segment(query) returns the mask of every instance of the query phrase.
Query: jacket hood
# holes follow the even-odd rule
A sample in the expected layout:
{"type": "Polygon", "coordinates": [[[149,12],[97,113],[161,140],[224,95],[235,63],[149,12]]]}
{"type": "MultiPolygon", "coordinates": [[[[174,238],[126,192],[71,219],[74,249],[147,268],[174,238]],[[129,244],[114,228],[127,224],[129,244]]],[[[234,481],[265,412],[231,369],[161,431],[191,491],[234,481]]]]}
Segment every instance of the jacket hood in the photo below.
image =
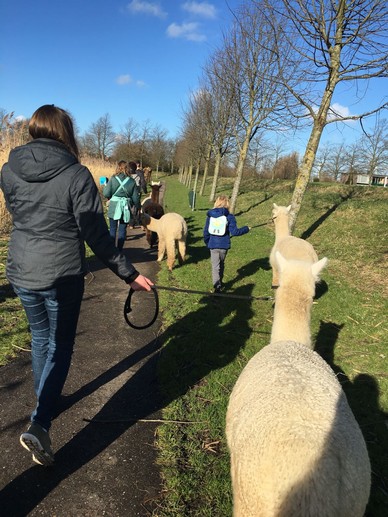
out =
{"type": "Polygon", "coordinates": [[[223,216],[221,215],[228,216],[229,215],[229,211],[228,209],[224,207],[219,207],[221,208],[215,208],[211,209],[207,212],[207,216],[210,217],[218,217],[223,216]]]}
{"type": "Polygon", "coordinates": [[[8,165],[12,172],[18,176],[23,180],[31,183],[47,181],[60,174],[71,165],[78,163],[77,158],[70,153],[64,144],[54,140],[41,138],[32,141],[11,151],[9,156],[8,165]]]}

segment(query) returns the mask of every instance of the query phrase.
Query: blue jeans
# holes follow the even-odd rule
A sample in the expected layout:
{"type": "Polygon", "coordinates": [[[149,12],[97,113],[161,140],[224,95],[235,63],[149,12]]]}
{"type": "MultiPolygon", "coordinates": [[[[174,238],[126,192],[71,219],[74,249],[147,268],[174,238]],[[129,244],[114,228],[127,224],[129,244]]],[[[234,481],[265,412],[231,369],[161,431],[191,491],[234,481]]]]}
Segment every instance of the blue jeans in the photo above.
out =
{"type": "Polygon", "coordinates": [[[46,430],[50,429],[52,416],[66,380],[70,366],[74,345],[76,331],[84,289],[84,276],[77,276],[69,279],[52,288],[39,291],[13,286],[15,292],[20,299],[26,313],[30,328],[31,336],[32,367],[34,382],[34,388],[37,398],[37,405],[31,416],[31,421],[39,423],[46,430]]]}
{"type": "Polygon", "coordinates": [[[117,247],[120,251],[123,249],[125,240],[126,240],[126,235],[127,223],[125,223],[120,220],[115,220],[111,218],[109,218],[110,228],[110,235],[114,241],[114,242],[116,246],[116,233],[117,235],[117,247]]]}

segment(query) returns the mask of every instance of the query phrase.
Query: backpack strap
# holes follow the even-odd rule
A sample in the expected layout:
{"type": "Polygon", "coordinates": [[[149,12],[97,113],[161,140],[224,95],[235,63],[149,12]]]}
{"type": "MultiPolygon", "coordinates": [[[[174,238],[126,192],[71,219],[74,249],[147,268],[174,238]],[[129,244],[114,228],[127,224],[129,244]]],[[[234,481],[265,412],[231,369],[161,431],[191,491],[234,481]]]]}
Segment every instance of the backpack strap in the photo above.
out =
{"type": "Polygon", "coordinates": [[[120,189],[126,190],[124,188],[124,186],[127,182],[129,180],[128,176],[125,180],[121,180],[117,175],[115,178],[119,183],[119,186],[117,190],[114,193],[112,197],[116,195],[120,189]]]}

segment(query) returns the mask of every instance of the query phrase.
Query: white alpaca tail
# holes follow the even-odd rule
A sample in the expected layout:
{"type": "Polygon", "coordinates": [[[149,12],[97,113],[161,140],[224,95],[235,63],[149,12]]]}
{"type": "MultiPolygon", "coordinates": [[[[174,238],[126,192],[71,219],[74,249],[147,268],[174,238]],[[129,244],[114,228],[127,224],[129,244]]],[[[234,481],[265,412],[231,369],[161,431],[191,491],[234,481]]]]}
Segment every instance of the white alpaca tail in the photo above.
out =
{"type": "Polygon", "coordinates": [[[182,265],[185,259],[186,249],[186,244],[185,240],[179,240],[177,244],[178,244],[178,260],[180,265],[182,265]]]}

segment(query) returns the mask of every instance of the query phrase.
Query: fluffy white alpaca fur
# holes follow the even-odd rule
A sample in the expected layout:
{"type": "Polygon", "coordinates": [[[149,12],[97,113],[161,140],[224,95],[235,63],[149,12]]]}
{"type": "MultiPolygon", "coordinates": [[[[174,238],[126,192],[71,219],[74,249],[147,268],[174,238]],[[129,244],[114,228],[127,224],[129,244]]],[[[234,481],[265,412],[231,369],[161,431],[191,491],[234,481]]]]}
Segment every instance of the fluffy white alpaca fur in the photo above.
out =
{"type": "Polygon", "coordinates": [[[271,342],[250,360],[235,384],[230,398],[226,420],[226,434],[231,457],[231,471],[235,517],[362,517],[369,497],[371,476],[370,464],[364,438],[349,406],[345,395],[331,368],[311,347],[308,329],[315,282],[326,263],[326,258],[312,265],[285,259],[277,252],[280,272],[280,286],[276,294],[274,321],[271,342]]]}
{"type": "Polygon", "coordinates": [[[273,206],[272,216],[275,226],[275,242],[270,255],[270,264],[272,268],[272,285],[276,288],[279,284],[279,274],[277,264],[275,257],[276,251],[279,251],[285,258],[290,259],[303,260],[312,263],[318,261],[318,257],[312,245],[303,239],[291,236],[289,226],[289,216],[291,205],[287,207],[279,206],[274,203],[273,206]]]}
{"type": "Polygon", "coordinates": [[[142,219],[142,224],[149,230],[158,234],[158,262],[162,261],[166,251],[167,253],[167,264],[170,271],[172,270],[175,262],[176,254],[176,246],[178,250],[178,258],[179,264],[182,264],[184,260],[186,251],[187,227],[186,222],[182,216],[176,213],[168,213],[163,215],[160,219],[156,219],[146,214],[143,214],[142,219]]]}

